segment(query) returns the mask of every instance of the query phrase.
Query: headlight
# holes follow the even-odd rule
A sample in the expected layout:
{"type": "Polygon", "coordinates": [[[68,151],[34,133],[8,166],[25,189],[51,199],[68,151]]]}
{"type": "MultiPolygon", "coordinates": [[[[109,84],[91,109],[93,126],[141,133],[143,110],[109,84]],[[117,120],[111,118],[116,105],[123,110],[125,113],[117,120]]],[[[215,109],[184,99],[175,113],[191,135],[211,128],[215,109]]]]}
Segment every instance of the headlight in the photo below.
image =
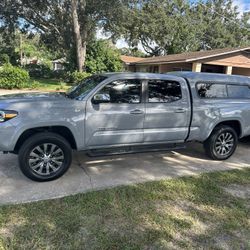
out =
{"type": "Polygon", "coordinates": [[[0,122],[4,122],[13,118],[17,116],[18,114],[18,112],[9,110],[0,110],[0,122]]]}

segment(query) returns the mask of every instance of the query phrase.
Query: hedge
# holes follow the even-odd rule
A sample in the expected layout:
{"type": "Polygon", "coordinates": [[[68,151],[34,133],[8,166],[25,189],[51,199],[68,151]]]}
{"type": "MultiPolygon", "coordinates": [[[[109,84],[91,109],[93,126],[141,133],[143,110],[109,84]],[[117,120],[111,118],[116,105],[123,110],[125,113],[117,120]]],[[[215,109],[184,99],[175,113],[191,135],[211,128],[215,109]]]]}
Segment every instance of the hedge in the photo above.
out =
{"type": "Polygon", "coordinates": [[[7,89],[11,89],[16,88],[20,89],[25,87],[30,78],[29,75],[29,73],[25,70],[19,67],[16,67],[9,64],[4,64],[0,69],[0,88],[7,89]]]}

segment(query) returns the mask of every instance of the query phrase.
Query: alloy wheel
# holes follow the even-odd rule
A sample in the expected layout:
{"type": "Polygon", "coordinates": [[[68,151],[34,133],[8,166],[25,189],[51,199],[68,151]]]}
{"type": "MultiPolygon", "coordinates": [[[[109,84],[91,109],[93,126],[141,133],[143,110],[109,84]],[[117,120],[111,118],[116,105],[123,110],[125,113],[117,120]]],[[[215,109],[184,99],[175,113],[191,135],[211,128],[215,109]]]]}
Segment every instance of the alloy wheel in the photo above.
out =
{"type": "Polygon", "coordinates": [[[225,132],[221,134],[217,137],[217,139],[215,143],[215,147],[216,153],[222,156],[224,156],[230,154],[233,149],[235,140],[233,134],[229,132],[225,132]]]}
{"type": "Polygon", "coordinates": [[[62,149],[58,146],[52,143],[45,143],[35,147],[35,148],[30,151],[28,162],[30,167],[35,173],[39,175],[48,176],[57,172],[62,166],[64,162],[64,154],[62,149]]]}

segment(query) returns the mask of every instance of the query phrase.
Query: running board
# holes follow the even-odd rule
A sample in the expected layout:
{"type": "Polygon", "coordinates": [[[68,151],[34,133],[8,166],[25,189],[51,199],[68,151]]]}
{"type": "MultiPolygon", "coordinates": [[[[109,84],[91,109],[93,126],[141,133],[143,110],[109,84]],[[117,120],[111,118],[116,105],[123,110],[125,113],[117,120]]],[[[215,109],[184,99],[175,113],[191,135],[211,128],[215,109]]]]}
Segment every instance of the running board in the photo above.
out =
{"type": "Polygon", "coordinates": [[[129,154],[138,153],[155,152],[170,151],[174,150],[178,150],[186,148],[185,144],[163,144],[161,145],[149,145],[141,146],[143,145],[137,146],[128,146],[112,148],[100,149],[95,149],[89,150],[87,151],[87,155],[91,157],[105,156],[116,155],[129,154]]]}

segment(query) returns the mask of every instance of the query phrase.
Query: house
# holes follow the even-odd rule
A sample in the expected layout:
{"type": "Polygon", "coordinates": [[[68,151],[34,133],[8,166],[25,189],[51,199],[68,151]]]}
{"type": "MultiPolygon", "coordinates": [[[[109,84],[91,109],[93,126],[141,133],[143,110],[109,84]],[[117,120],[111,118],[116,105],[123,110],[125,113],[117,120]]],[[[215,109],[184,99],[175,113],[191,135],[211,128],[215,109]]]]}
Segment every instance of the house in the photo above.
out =
{"type": "Polygon", "coordinates": [[[241,48],[228,48],[211,50],[194,52],[189,52],[178,54],[146,58],[140,59],[132,58],[128,57],[128,61],[124,56],[123,61],[129,71],[136,72],[145,72],[164,73],[174,71],[183,71],[204,72],[219,73],[230,74],[243,75],[250,76],[250,47],[245,47],[241,48]]]}
{"type": "Polygon", "coordinates": [[[62,58],[52,61],[53,67],[53,71],[63,70],[65,69],[66,59],[67,58],[62,58]]]}
{"type": "Polygon", "coordinates": [[[135,67],[133,65],[137,62],[141,61],[142,60],[146,58],[135,57],[123,55],[120,57],[123,64],[123,70],[126,71],[133,71],[133,72],[135,71],[135,67]]]}

